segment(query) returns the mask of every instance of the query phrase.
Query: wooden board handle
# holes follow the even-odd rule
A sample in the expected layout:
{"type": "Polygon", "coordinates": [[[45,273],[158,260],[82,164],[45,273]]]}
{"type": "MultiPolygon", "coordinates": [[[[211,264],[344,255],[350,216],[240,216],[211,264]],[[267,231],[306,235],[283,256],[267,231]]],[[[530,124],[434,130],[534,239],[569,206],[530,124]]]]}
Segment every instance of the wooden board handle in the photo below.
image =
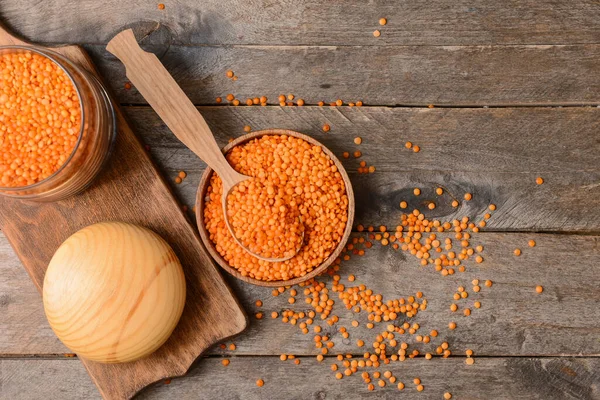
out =
{"type": "Polygon", "coordinates": [[[140,48],[131,29],[127,29],[116,35],[107,45],[107,50],[121,60],[126,68],[126,75],[179,140],[210,166],[222,179],[226,187],[231,187],[248,178],[237,173],[229,164],[225,158],[206,122],[199,112],[160,61],[154,54],[146,52],[140,48]]]}

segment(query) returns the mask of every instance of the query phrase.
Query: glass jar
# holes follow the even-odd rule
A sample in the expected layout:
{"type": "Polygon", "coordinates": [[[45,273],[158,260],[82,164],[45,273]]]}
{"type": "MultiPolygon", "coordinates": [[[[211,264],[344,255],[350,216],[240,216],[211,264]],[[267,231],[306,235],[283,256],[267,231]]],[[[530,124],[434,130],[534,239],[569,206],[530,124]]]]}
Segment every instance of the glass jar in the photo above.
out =
{"type": "Polygon", "coordinates": [[[71,81],[78,95],[81,109],[81,125],[78,139],[70,155],[62,166],[50,176],[32,185],[17,187],[0,187],[0,195],[23,199],[39,201],[56,201],[75,195],[88,187],[99,172],[109,156],[116,137],[116,118],[109,96],[98,79],[89,72],[56,52],[44,48],[33,46],[1,46],[0,51],[0,56],[9,53],[21,53],[32,52],[43,56],[54,62],[64,71],[71,81]]]}

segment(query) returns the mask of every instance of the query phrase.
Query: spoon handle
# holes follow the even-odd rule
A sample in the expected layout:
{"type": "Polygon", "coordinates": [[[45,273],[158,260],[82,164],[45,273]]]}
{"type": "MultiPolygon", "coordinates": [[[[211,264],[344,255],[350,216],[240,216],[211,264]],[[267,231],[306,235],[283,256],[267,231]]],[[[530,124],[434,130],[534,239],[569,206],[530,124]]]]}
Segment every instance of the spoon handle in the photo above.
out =
{"type": "Polygon", "coordinates": [[[116,35],[107,45],[107,50],[118,58],[126,66],[126,75],[136,88],[148,102],[179,140],[212,168],[222,179],[225,187],[231,187],[247,178],[234,170],[227,161],[217,143],[205,120],[160,61],[154,54],[146,52],[140,48],[131,29],[127,29],[116,35]]]}

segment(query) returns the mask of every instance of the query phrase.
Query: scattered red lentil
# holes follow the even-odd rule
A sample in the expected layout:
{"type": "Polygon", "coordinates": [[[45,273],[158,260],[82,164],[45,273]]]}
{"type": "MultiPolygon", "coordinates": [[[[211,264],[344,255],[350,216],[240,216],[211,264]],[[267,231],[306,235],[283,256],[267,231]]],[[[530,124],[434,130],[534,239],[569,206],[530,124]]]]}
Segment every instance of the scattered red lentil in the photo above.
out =
{"type": "Polygon", "coordinates": [[[264,386],[264,381],[263,379],[259,379],[256,381],[256,385],[259,387],[260,387],[264,386]]]}
{"type": "Polygon", "coordinates": [[[373,36],[375,37],[379,37],[381,34],[382,33],[378,30],[376,30],[373,32],[373,36]]]}
{"type": "Polygon", "coordinates": [[[330,126],[328,124],[324,124],[322,130],[325,132],[329,132],[330,130],[330,126]]]}
{"type": "Polygon", "coordinates": [[[163,10],[165,9],[165,5],[163,3],[159,3],[157,7],[158,7],[159,10],[163,10]]]}
{"type": "Polygon", "coordinates": [[[536,180],[536,184],[540,185],[544,183],[544,179],[541,177],[537,177],[536,180]]]}

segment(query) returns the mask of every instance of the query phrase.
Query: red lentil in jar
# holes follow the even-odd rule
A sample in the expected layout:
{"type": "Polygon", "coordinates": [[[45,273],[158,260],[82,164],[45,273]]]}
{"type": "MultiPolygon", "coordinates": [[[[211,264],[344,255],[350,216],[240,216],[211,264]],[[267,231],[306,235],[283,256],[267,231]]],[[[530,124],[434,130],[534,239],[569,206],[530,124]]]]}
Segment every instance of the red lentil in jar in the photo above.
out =
{"type": "Polygon", "coordinates": [[[334,162],[319,146],[311,144],[301,139],[285,135],[265,135],[235,147],[227,153],[227,159],[238,172],[256,178],[268,186],[276,187],[286,205],[295,203],[300,214],[304,228],[304,243],[296,255],[287,261],[279,262],[271,262],[260,260],[247,253],[235,242],[225,224],[221,205],[222,183],[219,177],[213,173],[205,196],[204,221],[210,239],[214,244],[217,251],[231,267],[235,268],[244,276],[266,281],[288,280],[305,275],[324,262],[336,248],[343,236],[348,218],[348,199],[343,179],[334,162]]]}
{"type": "Polygon", "coordinates": [[[54,174],[65,162],[72,152],[78,139],[81,126],[81,108],[78,95],[72,82],[63,69],[47,57],[31,52],[7,53],[0,56],[0,184],[5,187],[15,187],[32,185],[54,174]]]}
{"type": "Polygon", "coordinates": [[[115,114],[108,96],[98,79],[82,67],[60,54],[48,49],[36,46],[0,46],[0,195],[39,201],[54,201],[69,197],[84,190],[95,178],[110,154],[116,135],[115,114]]]}

